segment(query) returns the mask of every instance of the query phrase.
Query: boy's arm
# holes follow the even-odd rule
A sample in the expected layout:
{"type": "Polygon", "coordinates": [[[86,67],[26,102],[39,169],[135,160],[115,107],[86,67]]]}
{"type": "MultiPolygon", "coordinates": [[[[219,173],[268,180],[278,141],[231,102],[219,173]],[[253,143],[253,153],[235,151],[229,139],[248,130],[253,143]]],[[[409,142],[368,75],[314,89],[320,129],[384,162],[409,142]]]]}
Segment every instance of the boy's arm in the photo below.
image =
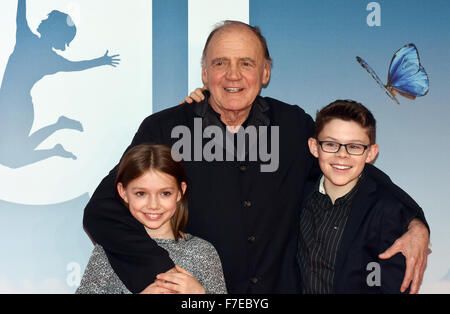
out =
{"type": "Polygon", "coordinates": [[[405,207],[405,211],[407,211],[408,217],[415,218],[407,221],[407,232],[395,241],[394,244],[379,256],[382,259],[388,259],[400,252],[406,257],[406,272],[401,289],[403,293],[412,282],[410,293],[417,293],[420,287],[427,262],[427,257],[430,252],[428,248],[429,242],[429,228],[422,210],[416,202],[405,192],[393,183],[387,175],[372,165],[366,163],[366,168],[374,179],[390,191],[405,207]]]}
{"type": "MultiPolygon", "coordinates": [[[[94,193],[84,211],[83,223],[86,230],[96,243],[100,244],[104,248],[113,269],[128,289],[134,293],[140,292],[155,280],[157,274],[162,273],[175,266],[166,251],[160,247],[149,237],[144,228],[130,213],[128,209],[124,206],[116,196],[114,183],[117,166],[102,181],[94,193]]],[[[148,127],[149,122],[146,118],[135,136],[129,148],[144,142],[151,142],[149,137],[152,133],[148,127]]]]}

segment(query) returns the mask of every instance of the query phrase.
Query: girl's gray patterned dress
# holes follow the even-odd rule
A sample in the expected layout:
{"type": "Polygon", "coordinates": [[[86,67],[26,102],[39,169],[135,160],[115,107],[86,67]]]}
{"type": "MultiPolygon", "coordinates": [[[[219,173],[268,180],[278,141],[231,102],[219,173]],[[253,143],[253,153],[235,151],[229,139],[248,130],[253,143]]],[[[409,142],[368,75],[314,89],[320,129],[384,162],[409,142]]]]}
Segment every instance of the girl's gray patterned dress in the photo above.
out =
{"type": "MultiPolygon", "coordinates": [[[[190,272],[202,285],[208,294],[227,294],[221,262],[218,254],[214,247],[209,242],[194,236],[187,234],[185,239],[179,239],[178,241],[167,239],[154,239],[157,244],[167,250],[173,262],[190,272]]],[[[100,245],[96,245],[89,260],[79,287],[76,292],[78,294],[118,294],[122,293],[129,294],[131,293],[122,282],[112,269],[104,250],[100,245]]]]}

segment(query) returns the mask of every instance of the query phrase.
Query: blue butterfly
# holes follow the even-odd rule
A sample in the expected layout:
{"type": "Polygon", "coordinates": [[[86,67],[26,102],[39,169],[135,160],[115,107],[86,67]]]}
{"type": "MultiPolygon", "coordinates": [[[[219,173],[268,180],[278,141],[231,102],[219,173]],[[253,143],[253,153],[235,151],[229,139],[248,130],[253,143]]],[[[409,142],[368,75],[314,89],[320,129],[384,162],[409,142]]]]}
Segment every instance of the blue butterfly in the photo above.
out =
{"type": "Polygon", "coordinates": [[[399,104],[399,102],[395,97],[397,93],[409,99],[414,99],[419,96],[423,96],[427,94],[429,90],[429,78],[424,68],[421,64],[417,48],[414,44],[410,43],[399,49],[394,55],[391,61],[389,68],[387,84],[385,86],[372,68],[361,58],[357,56],[356,58],[363,68],[365,68],[378,84],[385,91],[388,96],[399,104]]]}

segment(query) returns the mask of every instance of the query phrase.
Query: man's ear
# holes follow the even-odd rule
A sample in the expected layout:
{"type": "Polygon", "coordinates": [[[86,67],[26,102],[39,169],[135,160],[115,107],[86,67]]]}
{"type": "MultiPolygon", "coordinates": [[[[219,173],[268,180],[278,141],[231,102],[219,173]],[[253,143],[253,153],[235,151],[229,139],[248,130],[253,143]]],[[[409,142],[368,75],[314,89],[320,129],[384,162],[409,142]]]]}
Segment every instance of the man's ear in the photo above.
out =
{"type": "Polygon", "coordinates": [[[373,144],[368,147],[368,154],[366,159],[366,163],[373,163],[377,157],[379,152],[379,145],[377,144],[373,144]]]}
{"type": "Polygon", "coordinates": [[[263,73],[263,77],[262,82],[264,87],[265,86],[269,83],[271,74],[271,66],[270,62],[266,61],[265,60],[265,65],[263,73]]]}
{"type": "Polygon", "coordinates": [[[311,153],[314,157],[318,158],[318,148],[319,144],[315,138],[312,137],[308,139],[308,145],[311,153]]]}
{"type": "Polygon", "coordinates": [[[121,182],[120,181],[117,185],[117,190],[120,196],[124,201],[124,202],[128,204],[128,199],[124,188],[121,182]]]}
{"type": "Polygon", "coordinates": [[[202,69],[202,79],[203,85],[207,87],[208,85],[207,70],[205,66],[203,66],[202,69]]]}

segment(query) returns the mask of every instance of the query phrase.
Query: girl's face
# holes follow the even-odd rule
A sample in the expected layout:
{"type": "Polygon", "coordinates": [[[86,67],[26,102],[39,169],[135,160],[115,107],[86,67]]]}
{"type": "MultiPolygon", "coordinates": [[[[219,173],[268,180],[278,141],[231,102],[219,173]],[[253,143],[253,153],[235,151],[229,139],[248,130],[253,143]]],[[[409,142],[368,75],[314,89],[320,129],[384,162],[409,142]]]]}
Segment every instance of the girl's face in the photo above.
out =
{"type": "Polygon", "coordinates": [[[136,219],[144,225],[149,235],[153,238],[158,238],[173,239],[174,237],[171,226],[170,220],[177,209],[177,202],[181,200],[182,196],[186,189],[186,183],[183,181],[181,185],[182,191],[180,190],[176,180],[173,176],[160,171],[151,169],[147,171],[139,177],[133,180],[125,187],[119,182],[117,186],[119,194],[128,205],[131,213],[136,219]]]}

